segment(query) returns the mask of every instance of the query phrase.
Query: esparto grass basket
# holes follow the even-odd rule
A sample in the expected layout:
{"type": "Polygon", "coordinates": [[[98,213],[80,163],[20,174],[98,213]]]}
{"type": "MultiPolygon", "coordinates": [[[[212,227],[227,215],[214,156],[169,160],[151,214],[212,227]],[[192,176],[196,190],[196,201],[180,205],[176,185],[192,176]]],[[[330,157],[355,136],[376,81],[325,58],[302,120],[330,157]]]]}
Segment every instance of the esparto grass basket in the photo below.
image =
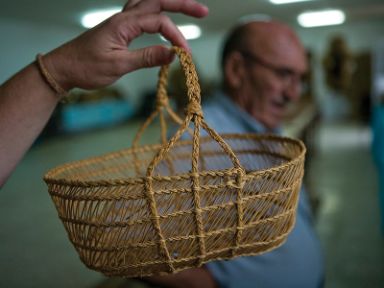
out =
{"type": "Polygon", "coordinates": [[[164,66],[160,71],[156,109],[139,130],[131,148],[97,157],[65,164],[49,171],[44,178],[51,196],[70,239],[85,265],[110,276],[137,277],[173,273],[191,267],[198,267],[209,261],[247,255],[255,255],[269,251],[283,244],[294,225],[299,192],[303,175],[305,148],[301,141],[272,135],[240,134],[218,135],[204,120],[200,104],[200,90],[196,73],[190,55],[181,49],[174,47],[185,73],[189,102],[185,119],[181,121],[168,105],[166,90],[168,67],[164,66]],[[138,142],[143,132],[156,115],[159,116],[163,143],[155,145],[139,146],[138,142]],[[180,125],[173,137],[167,139],[165,112],[180,125]],[[189,131],[191,140],[182,140],[182,135],[189,131]],[[200,129],[206,130],[208,136],[200,137],[200,129]]]}

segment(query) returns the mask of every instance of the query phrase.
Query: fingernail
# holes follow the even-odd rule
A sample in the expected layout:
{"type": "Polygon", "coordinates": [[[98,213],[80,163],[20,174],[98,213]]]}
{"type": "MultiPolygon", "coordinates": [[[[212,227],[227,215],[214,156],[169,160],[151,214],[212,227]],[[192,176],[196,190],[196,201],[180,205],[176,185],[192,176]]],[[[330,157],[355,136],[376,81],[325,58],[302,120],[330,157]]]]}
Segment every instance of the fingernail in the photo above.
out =
{"type": "Polygon", "coordinates": [[[205,12],[209,12],[209,7],[204,4],[200,3],[201,7],[205,10],[207,11],[205,12]]]}
{"type": "Polygon", "coordinates": [[[175,53],[173,49],[171,49],[173,48],[168,46],[162,45],[163,47],[167,49],[168,53],[168,58],[169,56],[170,61],[173,61],[175,57],[175,53]]]}

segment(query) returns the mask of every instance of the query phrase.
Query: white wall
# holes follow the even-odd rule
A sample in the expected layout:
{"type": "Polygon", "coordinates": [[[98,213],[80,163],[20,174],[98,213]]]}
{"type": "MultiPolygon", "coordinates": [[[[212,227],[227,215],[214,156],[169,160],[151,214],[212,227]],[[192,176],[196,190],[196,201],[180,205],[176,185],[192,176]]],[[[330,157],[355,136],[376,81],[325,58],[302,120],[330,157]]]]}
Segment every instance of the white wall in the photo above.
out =
{"type": "MultiPolygon", "coordinates": [[[[4,82],[8,78],[30,62],[34,61],[37,53],[45,53],[65,42],[73,38],[84,31],[81,27],[72,29],[59,26],[49,26],[9,19],[0,19],[0,33],[1,37],[0,52],[0,83],[4,82]]],[[[156,79],[156,72],[148,69],[124,78],[118,82],[118,86],[122,87],[125,93],[132,97],[133,102],[135,102],[134,95],[137,95],[141,88],[145,88],[148,83],[154,83],[151,78],[156,79]]]]}
{"type": "MultiPolygon", "coordinates": [[[[1,37],[0,52],[0,82],[4,81],[24,66],[34,60],[37,53],[44,53],[79,34],[83,29],[71,29],[64,27],[42,25],[8,19],[0,19],[0,33],[1,37]]],[[[384,26],[377,23],[356,23],[339,26],[311,29],[297,29],[300,36],[306,47],[310,48],[314,54],[315,65],[316,93],[321,100],[327,92],[322,80],[321,60],[325,52],[330,35],[342,32],[352,51],[358,51],[364,49],[370,49],[384,33],[384,26]]],[[[216,81],[220,79],[218,54],[219,56],[223,33],[205,33],[202,38],[190,41],[190,45],[192,49],[195,62],[200,72],[202,78],[216,81]]],[[[116,84],[127,94],[134,104],[138,103],[140,94],[156,87],[158,69],[144,69],[125,76],[116,84]]],[[[138,47],[160,41],[153,37],[145,37],[136,41],[132,47],[138,47]]]]}
{"type": "Polygon", "coordinates": [[[27,64],[34,61],[37,53],[44,53],[54,48],[64,41],[69,40],[79,33],[80,30],[77,31],[66,29],[62,27],[46,26],[42,26],[32,23],[20,21],[15,21],[8,19],[0,19],[0,33],[1,37],[0,52],[0,82],[3,82],[27,64]]]}

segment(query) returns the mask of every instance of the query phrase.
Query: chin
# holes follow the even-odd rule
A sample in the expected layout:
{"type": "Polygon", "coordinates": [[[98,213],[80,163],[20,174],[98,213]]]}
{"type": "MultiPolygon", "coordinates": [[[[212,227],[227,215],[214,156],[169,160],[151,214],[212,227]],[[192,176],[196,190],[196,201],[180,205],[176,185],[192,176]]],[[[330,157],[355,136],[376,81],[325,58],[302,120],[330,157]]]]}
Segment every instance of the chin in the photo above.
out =
{"type": "Polygon", "coordinates": [[[261,118],[255,117],[260,123],[268,129],[271,130],[273,130],[281,126],[282,122],[282,118],[278,117],[270,118],[264,117],[266,118],[261,118]]]}
{"type": "Polygon", "coordinates": [[[271,129],[275,129],[281,126],[282,125],[283,117],[277,117],[277,116],[270,119],[266,119],[265,124],[264,124],[267,128],[273,130],[271,129]]]}
{"type": "Polygon", "coordinates": [[[273,130],[275,129],[280,125],[277,125],[274,123],[264,121],[264,122],[261,123],[269,130],[273,130]]]}

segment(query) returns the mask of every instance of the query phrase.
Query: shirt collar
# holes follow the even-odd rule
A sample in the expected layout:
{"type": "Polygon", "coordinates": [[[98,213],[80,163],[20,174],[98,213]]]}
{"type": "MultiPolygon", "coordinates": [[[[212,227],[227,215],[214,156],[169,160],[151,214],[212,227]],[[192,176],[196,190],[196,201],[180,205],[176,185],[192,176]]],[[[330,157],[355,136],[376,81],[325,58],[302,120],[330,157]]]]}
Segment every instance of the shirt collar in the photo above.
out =
{"type": "Polygon", "coordinates": [[[249,132],[262,133],[268,133],[281,134],[281,128],[277,128],[272,130],[267,129],[266,127],[244,110],[238,105],[225,93],[221,89],[215,93],[213,101],[222,107],[229,115],[233,115],[235,118],[239,119],[249,132]]]}

